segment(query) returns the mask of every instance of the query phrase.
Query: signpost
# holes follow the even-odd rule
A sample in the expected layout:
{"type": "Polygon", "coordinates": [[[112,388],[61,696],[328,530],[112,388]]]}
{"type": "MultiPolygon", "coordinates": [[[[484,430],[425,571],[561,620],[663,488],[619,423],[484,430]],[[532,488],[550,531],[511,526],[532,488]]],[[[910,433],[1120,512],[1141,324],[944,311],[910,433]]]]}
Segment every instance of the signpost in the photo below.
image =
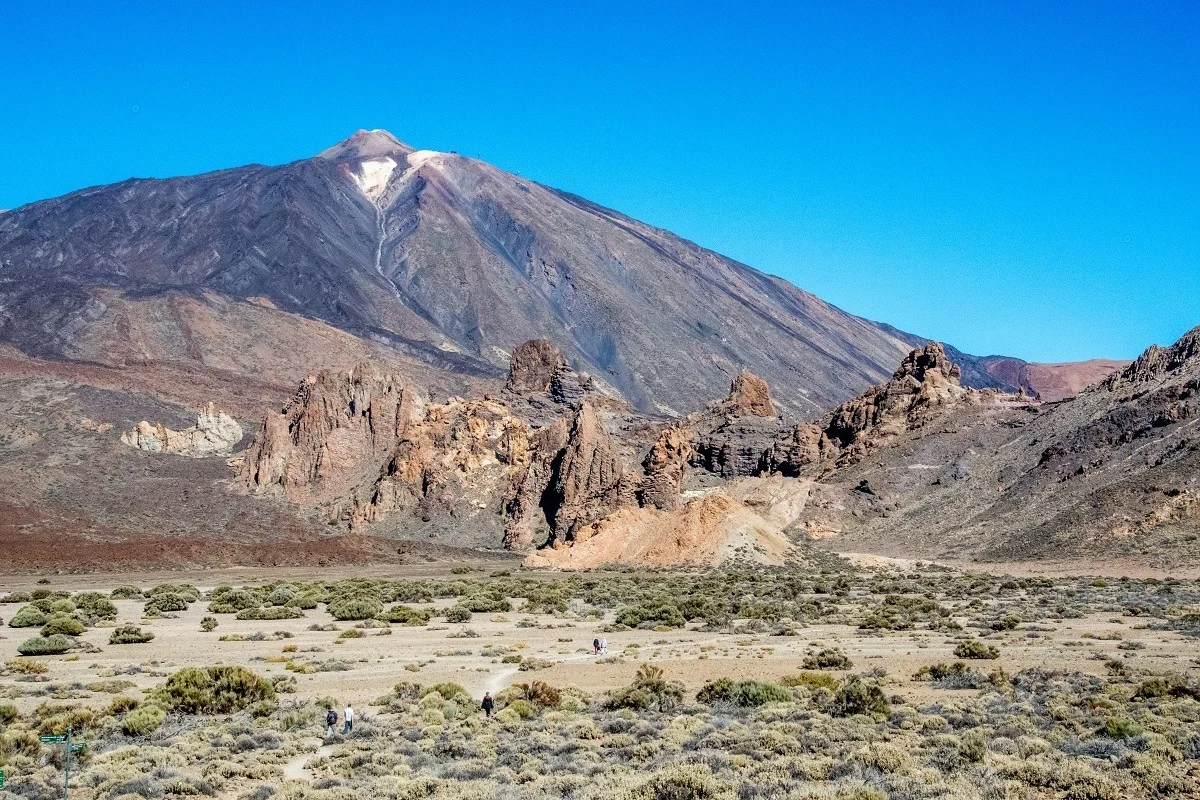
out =
{"type": "MultiPolygon", "coordinates": [[[[39,741],[44,744],[65,744],[64,800],[69,800],[69,785],[71,761],[71,754],[85,748],[87,743],[72,743],[73,726],[69,726],[67,735],[47,735],[39,737],[39,741]]],[[[3,786],[3,773],[0,771],[0,786],[3,786]]]]}

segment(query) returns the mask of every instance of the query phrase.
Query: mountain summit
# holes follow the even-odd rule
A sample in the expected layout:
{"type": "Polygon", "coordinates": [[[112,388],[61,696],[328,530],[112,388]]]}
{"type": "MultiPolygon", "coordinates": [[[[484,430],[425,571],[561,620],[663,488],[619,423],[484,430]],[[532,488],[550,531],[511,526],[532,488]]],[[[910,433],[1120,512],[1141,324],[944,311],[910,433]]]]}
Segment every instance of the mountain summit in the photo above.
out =
{"type": "MultiPolygon", "coordinates": [[[[361,131],[312,158],[273,167],[256,165],[167,180],[134,179],[28,205],[0,216],[0,341],[33,356],[135,369],[152,365],[220,373],[212,382],[223,387],[232,374],[289,386],[315,368],[342,368],[365,357],[449,389],[462,380],[502,380],[513,347],[533,339],[549,339],[603,391],[622,396],[642,411],[682,415],[723,392],[732,378],[747,369],[769,381],[781,413],[811,418],[890,376],[894,364],[923,339],[853,316],[790,284],[612,210],[457,154],[414,149],[383,130],[361,131]]],[[[966,382],[1005,385],[961,357],[966,382]]]]}

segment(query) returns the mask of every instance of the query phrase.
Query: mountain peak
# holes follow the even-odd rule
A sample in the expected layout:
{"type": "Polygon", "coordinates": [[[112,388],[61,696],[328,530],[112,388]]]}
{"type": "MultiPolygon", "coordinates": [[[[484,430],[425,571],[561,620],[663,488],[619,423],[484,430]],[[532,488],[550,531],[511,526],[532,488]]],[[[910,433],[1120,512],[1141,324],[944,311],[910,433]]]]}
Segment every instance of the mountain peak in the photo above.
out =
{"type": "Polygon", "coordinates": [[[338,161],[389,156],[405,156],[415,150],[398,139],[390,133],[381,129],[373,130],[359,130],[350,137],[320,153],[319,157],[329,160],[338,161]]]}

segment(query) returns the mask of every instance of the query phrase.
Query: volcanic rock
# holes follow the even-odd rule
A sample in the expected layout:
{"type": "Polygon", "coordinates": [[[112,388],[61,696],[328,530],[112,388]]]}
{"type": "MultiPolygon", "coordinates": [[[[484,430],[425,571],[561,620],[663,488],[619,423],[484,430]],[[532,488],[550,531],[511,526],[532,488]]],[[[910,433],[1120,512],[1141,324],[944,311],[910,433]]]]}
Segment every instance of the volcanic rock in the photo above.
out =
{"type": "Polygon", "coordinates": [[[196,426],[178,431],[172,430],[160,423],[153,423],[143,420],[133,429],[122,434],[120,439],[124,444],[150,452],[165,452],[197,458],[216,456],[228,456],[243,437],[242,427],[234,419],[222,411],[217,411],[211,402],[204,411],[198,412],[196,426]]]}

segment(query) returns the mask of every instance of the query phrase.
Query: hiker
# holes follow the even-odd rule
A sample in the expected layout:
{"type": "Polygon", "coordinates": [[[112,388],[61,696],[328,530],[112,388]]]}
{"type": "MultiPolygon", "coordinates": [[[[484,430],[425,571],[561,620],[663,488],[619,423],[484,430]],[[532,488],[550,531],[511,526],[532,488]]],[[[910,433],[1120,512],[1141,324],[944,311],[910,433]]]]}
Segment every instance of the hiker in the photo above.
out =
{"type": "Polygon", "coordinates": [[[348,703],[343,713],[344,721],[344,726],[342,731],[342,735],[345,735],[352,731],[354,716],[354,712],[351,704],[348,703]]]}
{"type": "Polygon", "coordinates": [[[600,654],[607,655],[607,649],[608,645],[606,637],[601,639],[600,646],[600,654]]]}
{"type": "Polygon", "coordinates": [[[338,713],[331,707],[327,710],[326,721],[326,735],[330,735],[334,733],[338,719],[338,713]]]}
{"type": "Polygon", "coordinates": [[[593,642],[594,655],[598,655],[600,651],[600,640],[596,637],[593,642]]]}
{"type": "Polygon", "coordinates": [[[494,701],[489,692],[486,692],[481,704],[481,708],[485,713],[485,715],[489,720],[494,708],[494,701]]]}

